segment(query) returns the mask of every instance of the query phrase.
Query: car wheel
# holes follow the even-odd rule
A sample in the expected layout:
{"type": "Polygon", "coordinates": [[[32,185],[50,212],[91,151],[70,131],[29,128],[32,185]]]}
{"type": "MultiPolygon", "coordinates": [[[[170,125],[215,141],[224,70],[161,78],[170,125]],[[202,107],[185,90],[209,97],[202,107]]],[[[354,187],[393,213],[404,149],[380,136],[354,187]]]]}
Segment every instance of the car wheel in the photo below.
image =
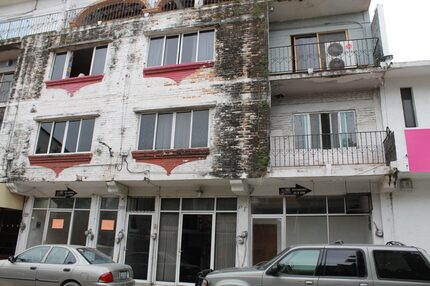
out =
{"type": "Polygon", "coordinates": [[[65,283],[61,286],[80,286],[80,284],[76,282],[72,281],[70,281],[65,283]]]}

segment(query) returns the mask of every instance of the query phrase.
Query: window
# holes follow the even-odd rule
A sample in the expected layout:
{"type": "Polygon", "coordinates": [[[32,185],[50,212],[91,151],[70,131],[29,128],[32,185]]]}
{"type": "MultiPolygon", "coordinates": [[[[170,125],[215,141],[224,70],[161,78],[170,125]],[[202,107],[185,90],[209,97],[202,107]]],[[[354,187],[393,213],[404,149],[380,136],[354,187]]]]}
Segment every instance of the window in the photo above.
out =
{"type": "Polygon", "coordinates": [[[93,75],[103,74],[104,70],[105,63],[107,51],[107,46],[102,46],[98,47],[94,47],[82,49],[66,52],[57,53],[55,56],[53,67],[51,75],[51,80],[57,80],[67,78],[72,78],[84,75],[84,76],[93,75]]]}
{"type": "Polygon", "coordinates": [[[327,149],[343,147],[357,147],[356,120],[355,112],[351,111],[342,111],[340,112],[305,114],[294,115],[295,149],[327,149]]]}
{"type": "Polygon", "coordinates": [[[117,212],[119,204],[119,198],[102,198],[100,209],[99,220],[99,228],[97,240],[97,249],[107,255],[113,258],[113,251],[115,240],[116,227],[117,217],[117,212]]]}
{"type": "Polygon", "coordinates": [[[109,257],[97,250],[92,248],[78,248],[77,251],[91,264],[107,264],[114,263],[110,257],[109,257]]]}
{"type": "Polygon", "coordinates": [[[414,103],[413,97],[412,90],[411,88],[401,88],[401,96],[403,109],[405,124],[406,127],[417,127],[417,126],[414,103]]]}
{"type": "Polygon", "coordinates": [[[0,128],[1,128],[3,123],[5,111],[6,108],[4,107],[0,107],[0,128]]]}
{"type": "Polygon", "coordinates": [[[146,114],[141,115],[141,121],[138,150],[150,150],[173,149],[207,147],[208,145],[208,136],[209,114],[209,110],[198,110],[194,111],[146,114]]]}
{"type": "Polygon", "coordinates": [[[373,252],[378,279],[380,279],[418,281],[430,281],[430,266],[429,264],[418,251],[401,251],[381,250],[373,252]]]}
{"type": "Polygon", "coordinates": [[[44,122],[40,124],[39,133],[36,150],[36,154],[72,153],[77,152],[86,152],[91,151],[91,146],[95,119],[77,119],[79,120],[64,121],[44,122]]]}
{"type": "Polygon", "coordinates": [[[16,257],[16,261],[19,262],[38,263],[40,263],[50,248],[49,246],[40,246],[28,250],[21,254],[16,257]]]}
{"type": "Polygon", "coordinates": [[[332,249],[327,250],[324,268],[324,276],[345,277],[365,277],[366,274],[364,256],[361,250],[332,249]]]}
{"type": "Polygon", "coordinates": [[[5,102],[8,100],[10,91],[12,86],[14,74],[12,73],[6,73],[4,74],[0,74],[0,102],[5,102]]]}
{"type": "Polygon", "coordinates": [[[278,263],[280,273],[288,275],[294,275],[315,276],[315,274],[321,250],[317,249],[309,249],[307,250],[298,250],[290,253],[278,263]]]}
{"type": "Polygon", "coordinates": [[[168,36],[153,38],[150,41],[149,53],[147,66],[150,67],[177,64],[183,64],[192,62],[209,61],[214,59],[215,30],[210,30],[208,31],[202,31],[193,33],[168,36]]]}
{"type": "Polygon", "coordinates": [[[53,247],[49,253],[45,261],[45,263],[50,264],[73,264],[77,261],[76,260],[72,254],[65,248],[57,247],[53,247]]]}

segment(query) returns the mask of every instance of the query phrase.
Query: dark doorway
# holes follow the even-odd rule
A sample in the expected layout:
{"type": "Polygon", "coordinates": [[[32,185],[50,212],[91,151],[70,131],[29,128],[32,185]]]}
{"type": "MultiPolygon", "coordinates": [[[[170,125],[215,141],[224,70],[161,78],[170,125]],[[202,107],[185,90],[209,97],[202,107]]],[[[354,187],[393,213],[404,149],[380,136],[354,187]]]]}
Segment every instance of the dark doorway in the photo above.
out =
{"type": "Polygon", "coordinates": [[[15,254],[15,251],[18,234],[22,216],[22,212],[17,210],[3,209],[0,208],[0,259],[4,259],[10,256],[15,254]]]}

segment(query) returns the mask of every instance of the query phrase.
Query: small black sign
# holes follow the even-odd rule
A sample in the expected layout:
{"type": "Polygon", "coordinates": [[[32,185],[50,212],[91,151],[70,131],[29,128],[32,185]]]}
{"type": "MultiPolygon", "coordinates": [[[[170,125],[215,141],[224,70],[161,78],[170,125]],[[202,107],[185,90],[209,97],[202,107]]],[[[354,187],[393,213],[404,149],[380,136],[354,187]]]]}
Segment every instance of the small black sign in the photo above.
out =
{"type": "Polygon", "coordinates": [[[55,195],[57,197],[63,197],[70,198],[76,195],[77,193],[73,190],[68,187],[67,188],[66,190],[56,190],[55,195]]]}
{"type": "Polygon", "coordinates": [[[295,187],[283,188],[279,188],[279,193],[280,195],[289,196],[295,196],[298,198],[303,196],[311,192],[312,190],[297,184],[296,183],[295,187]]]}

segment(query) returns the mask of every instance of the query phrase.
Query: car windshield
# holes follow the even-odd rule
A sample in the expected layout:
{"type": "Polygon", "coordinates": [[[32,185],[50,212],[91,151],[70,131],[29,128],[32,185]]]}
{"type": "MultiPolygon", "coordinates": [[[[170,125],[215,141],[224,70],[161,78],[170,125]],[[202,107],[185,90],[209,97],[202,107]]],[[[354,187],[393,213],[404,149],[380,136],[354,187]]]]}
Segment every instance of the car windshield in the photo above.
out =
{"type": "Polygon", "coordinates": [[[290,248],[287,248],[284,250],[276,256],[270,260],[266,262],[262,263],[261,262],[256,265],[257,269],[262,270],[264,270],[274,263],[277,260],[287,252],[290,248]]]}
{"type": "Polygon", "coordinates": [[[99,264],[114,263],[110,257],[95,249],[89,248],[78,248],[77,251],[91,264],[99,264]]]}

